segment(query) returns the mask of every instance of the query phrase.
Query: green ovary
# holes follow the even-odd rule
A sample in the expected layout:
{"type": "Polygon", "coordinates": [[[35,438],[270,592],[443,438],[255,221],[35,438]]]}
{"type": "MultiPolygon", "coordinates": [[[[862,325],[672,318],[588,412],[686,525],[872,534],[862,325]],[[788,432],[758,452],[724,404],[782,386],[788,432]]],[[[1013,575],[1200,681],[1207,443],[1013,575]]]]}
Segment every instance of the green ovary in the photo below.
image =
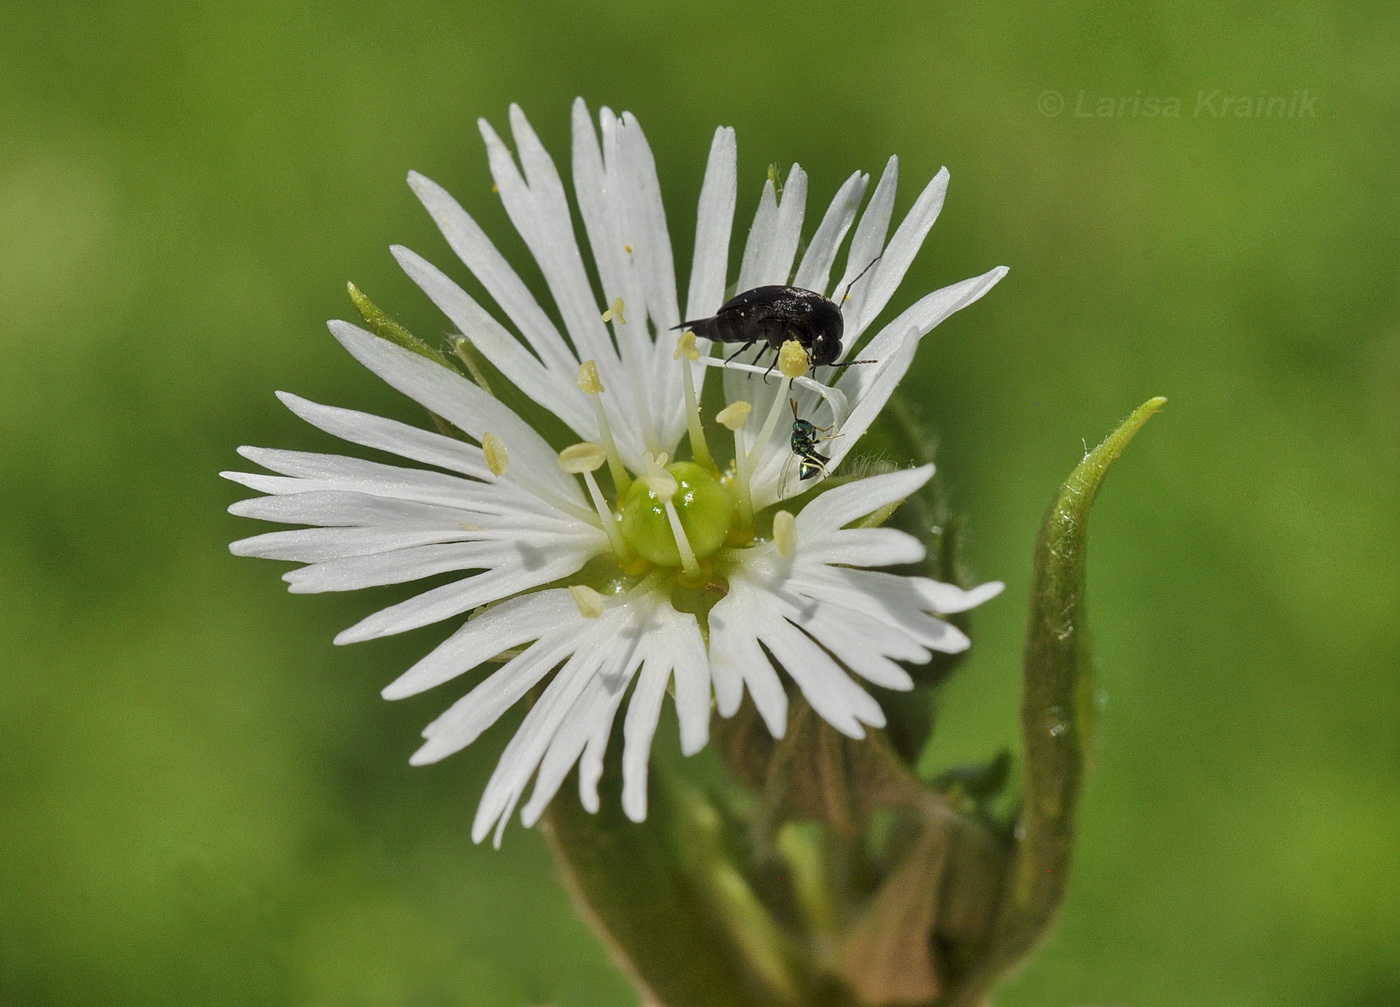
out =
{"type": "MultiPolygon", "coordinates": [[[[678,462],[665,466],[680,486],[672,500],[689,543],[697,558],[704,559],[722,547],[735,519],[735,499],[733,493],[706,468],[692,462],[678,462]]],[[[631,486],[623,502],[620,525],[622,534],[638,555],[659,566],[681,566],[681,558],[663,501],[640,479],[631,486]]]]}

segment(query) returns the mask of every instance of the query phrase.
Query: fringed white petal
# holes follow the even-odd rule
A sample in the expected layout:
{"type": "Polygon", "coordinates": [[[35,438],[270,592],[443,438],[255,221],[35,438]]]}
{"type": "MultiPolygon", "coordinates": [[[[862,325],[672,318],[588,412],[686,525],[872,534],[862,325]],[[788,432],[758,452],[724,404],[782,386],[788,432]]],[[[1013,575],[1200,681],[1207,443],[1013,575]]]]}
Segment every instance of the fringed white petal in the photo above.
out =
{"type": "Polygon", "coordinates": [[[765,181],[753,222],[747,236],[736,286],[737,293],[774,281],[764,279],[763,271],[768,262],[768,248],[774,239],[779,209],[775,187],[771,179],[765,181]]]}
{"type": "Polygon", "coordinates": [[[859,284],[864,287],[859,316],[851,316],[855,322],[846,332],[845,347],[847,355],[854,354],[859,337],[883,309],[895,292],[941,211],[949,178],[948,170],[944,167],[926,186],[884,249],[878,264],[859,284]]]}
{"type": "Polygon", "coordinates": [[[722,127],[716,130],[710,149],[697,212],[695,249],[685,315],[688,320],[713,315],[725,299],[730,238],[737,195],[737,148],[734,129],[722,127]]]}
{"type": "Polygon", "coordinates": [[[866,516],[888,505],[906,498],[924,486],[935,472],[932,464],[915,468],[905,469],[870,477],[835,487],[817,496],[798,515],[798,531],[803,541],[817,541],[855,520],[866,516]]]}
{"type": "Polygon", "coordinates": [[[840,187],[808,245],[793,281],[794,286],[824,294],[835,299],[842,291],[828,291],[829,275],[841,243],[854,220],[869,181],[869,176],[862,172],[854,172],[840,187]]]}
{"type": "Polygon", "coordinates": [[[468,539],[475,534],[469,531],[451,532],[435,529],[389,530],[377,527],[324,527],[272,532],[233,542],[229,547],[233,555],[306,563],[315,563],[344,557],[370,555],[413,546],[468,539]]]}
{"type": "Polygon", "coordinates": [[[882,254],[892,214],[898,178],[898,158],[891,156],[857,225],[848,254],[844,273],[836,288],[836,297],[846,294],[840,305],[845,321],[844,356],[848,356],[853,342],[861,334],[858,327],[863,315],[864,303],[878,276],[883,264],[877,260],[882,254]],[[853,283],[859,275],[861,282],[853,283]]]}
{"type": "Polygon", "coordinates": [[[546,367],[517,339],[444,273],[415,253],[401,246],[394,246],[391,250],[406,273],[486,359],[532,400],[546,407],[583,438],[597,438],[596,423],[591,405],[577,386],[576,378],[546,367]]]}
{"type": "Polygon", "coordinates": [[[832,444],[832,467],[847,454],[881,411],[908,370],[920,340],[949,315],[975,302],[996,284],[1007,272],[1006,267],[998,267],[984,274],[941,289],[923,298],[885,327],[862,350],[879,364],[847,368],[836,385],[855,405],[842,430],[843,437],[832,444]]]}
{"type": "Polygon", "coordinates": [[[748,580],[741,578],[731,580],[730,593],[715,605],[710,614],[710,665],[715,687],[717,709],[721,716],[731,717],[739,708],[744,690],[748,691],[761,717],[774,737],[781,738],[786,730],[788,702],[779,677],[759,643],[762,626],[780,616],[767,591],[755,590],[748,580]]]}
{"type": "Polygon", "coordinates": [[[569,592],[564,589],[551,589],[510,599],[475,616],[383,690],[385,699],[400,699],[425,691],[473,669],[489,659],[528,642],[541,641],[548,637],[566,637],[578,629],[581,617],[569,592]]]}
{"type": "Polygon", "coordinates": [[[563,381],[570,380],[577,370],[579,361],[517,274],[466,211],[440,186],[415,171],[408,175],[409,184],[456,254],[482,284],[543,363],[563,381]]]}
{"type": "Polygon", "coordinates": [[[372,615],[339,634],[334,641],[339,645],[393,635],[450,618],[470,610],[546,584],[576,572],[598,550],[568,549],[545,556],[524,541],[515,544],[519,556],[514,564],[437,587],[372,615]]]}
{"type": "Polygon", "coordinates": [[[401,348],[348,323],[332,321],[329,325],[331,331],[353,356],[387,383],[450,422],[479,443],[486,432],[493,432],[538,480],[564,499],[584,505],[584,498],[576,480],[564,473],[557,464],[557,452],[528,424],[510,409],[466,379],[429,359],[411,351],[401,348]]]}

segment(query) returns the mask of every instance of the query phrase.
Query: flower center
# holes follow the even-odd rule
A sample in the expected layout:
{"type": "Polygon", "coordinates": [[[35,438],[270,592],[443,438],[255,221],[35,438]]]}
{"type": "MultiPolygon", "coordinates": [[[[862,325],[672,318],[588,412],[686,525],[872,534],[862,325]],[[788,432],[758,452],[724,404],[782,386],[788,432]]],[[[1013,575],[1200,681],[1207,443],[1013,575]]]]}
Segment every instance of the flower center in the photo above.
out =
{"type": "Polygon", "coordinates": [[[736,502],[735,493],[708,469],[694,462],[682,461],[664,466],[664,473],[670,477],[669,483],[663,476],[639,479],[630,486],[622,501],[620,523],[622,536],[635,552],[656,565],[668,567],[689,566],[714,554],[723,546],[734,524],[736,502]],[[676,521],[684,535],[676,535],[676,521]]]}

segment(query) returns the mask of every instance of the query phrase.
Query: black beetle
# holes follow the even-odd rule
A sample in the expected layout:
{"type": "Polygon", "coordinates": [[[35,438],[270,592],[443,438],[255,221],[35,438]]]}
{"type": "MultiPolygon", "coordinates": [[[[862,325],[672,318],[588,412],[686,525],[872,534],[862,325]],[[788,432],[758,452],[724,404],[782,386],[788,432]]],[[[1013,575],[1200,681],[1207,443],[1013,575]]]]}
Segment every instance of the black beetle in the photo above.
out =
{"type": "MultiPolygon", "coordinates": [[[[811,365],[850,366],[874,361],[836,361],[842,350],[844,323],[839,304],[814,291],[785,285],[765,285],[741,292],[723,304],[714,316],[682,322],[676,329],[689,329],[699,336],[715,342],[742,344],[729,360],[760,341],[766,344],[760,349],[780,350],[784,343],[794,339],[806,349],[811,365]]],[[[849,294],[850,289],[878,260],[878,255],[847,287],[842,300],[849,294]]]]}

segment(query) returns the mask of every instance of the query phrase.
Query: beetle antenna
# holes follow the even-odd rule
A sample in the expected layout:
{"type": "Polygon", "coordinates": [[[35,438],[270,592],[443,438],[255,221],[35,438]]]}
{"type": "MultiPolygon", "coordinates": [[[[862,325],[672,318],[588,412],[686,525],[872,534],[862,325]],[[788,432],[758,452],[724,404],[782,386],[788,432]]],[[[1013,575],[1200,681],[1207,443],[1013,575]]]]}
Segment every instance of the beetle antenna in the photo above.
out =
{"type": "Polygon", "coordinates": [[[879,363],[877,360],[850,360],[826,365],[833,367],[845,367],[854,365],[879,363]]]}
{"type": "Polygon", "coordinates": [[[883,256],[883,252],[872,259],[856,277],[849,282],[845,291],[837,302],[838,306],[844,305],[854,284],[860,280],[875,264],[883,256]]]}

